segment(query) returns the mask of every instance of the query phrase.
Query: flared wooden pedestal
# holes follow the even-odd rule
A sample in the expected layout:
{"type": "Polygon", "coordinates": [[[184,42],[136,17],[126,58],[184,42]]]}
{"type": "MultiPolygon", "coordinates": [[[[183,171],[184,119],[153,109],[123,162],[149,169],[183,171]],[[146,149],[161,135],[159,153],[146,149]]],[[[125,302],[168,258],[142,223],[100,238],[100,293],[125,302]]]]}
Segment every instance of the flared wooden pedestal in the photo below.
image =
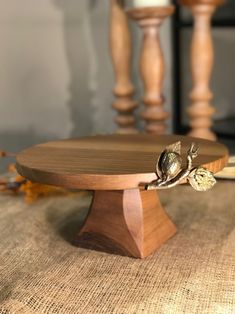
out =
{"type": "Polygon", "coordinates": [[[78,244],[84,247],[118,254],[131,256],[139,258],[144,258],[153,252],[172,236],[176,233],[176,228],[163,209],[156,191],[141,191],[138,189],[115,191],[96,191],[93,200],[88,217],[84,225],[79,234],[78,244]]]}
{"type": "Polygon", "coordinates": [[[162,207],[156,190],[144,191],[144,185],[156,179],[156,163],[161,152],[170,144],[181,141],[182,147],[183,166],[185,166],[186,156],[191,143],[195,142],[200,148],[199,156],[194,160],[194,167],[202,165],[214,173],[220,171],[226,164],[228,157],[228,151],[223,145],[205,140],[179,136],[161,136],[141,134],[135,135],[120,135],[98,136],[76,139],[56,141],[38,145],[21,152],[17,157],[17,169],[20,174],[33,181],[60,186],[71,189],[94,190],[94,198],[87,218],[77,238],[78,245],[108,252],[142,258],[148,256],[175,233],[176,229],[162,207]]]}

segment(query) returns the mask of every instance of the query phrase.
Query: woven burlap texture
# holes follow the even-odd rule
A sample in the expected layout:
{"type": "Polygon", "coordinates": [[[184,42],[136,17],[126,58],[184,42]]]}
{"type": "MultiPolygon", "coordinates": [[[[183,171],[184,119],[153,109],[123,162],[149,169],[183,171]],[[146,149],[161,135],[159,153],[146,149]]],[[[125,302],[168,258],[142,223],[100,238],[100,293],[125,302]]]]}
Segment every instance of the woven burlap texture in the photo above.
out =
{"type": "Polygon", "coordinates": [[[82,249],[72,245],[71,241],[85,216],[90,200],[89,196],[82,194],[67,197],[63,196],[42,199],[31,205],[26,205],[21,197],[0,196],[0,313],[18,313],[23,314],[40,313],[128,313],[179,314],[183,313],[194,314],[235,314],[235,184],[227,181],[218,183],[214,189],[205,193],[194,192],[189,186],[180,186],[170,190],[161,192],[160,196],[168,212],[178,227],[178,233],[155,253],[144,260],[135,259],[82,249]]]}

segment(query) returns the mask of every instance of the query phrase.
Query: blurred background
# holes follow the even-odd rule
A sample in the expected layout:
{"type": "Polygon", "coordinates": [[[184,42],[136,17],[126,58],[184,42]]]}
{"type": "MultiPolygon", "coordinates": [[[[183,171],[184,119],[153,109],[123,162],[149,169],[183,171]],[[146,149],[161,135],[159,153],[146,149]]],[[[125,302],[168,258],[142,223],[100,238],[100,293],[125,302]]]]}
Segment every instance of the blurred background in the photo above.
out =
{"type": "MultiPolygon", "coordinates": [[[[0,149],[16,152],[27,146],[52,139],[83,136],[90,134],[115,132],[116,126],[113,120],[115,114],[111,106],[114,99],[112,92],[114,85],[114,75],[110,57],[109,40],[109,4],[107,0],[7,0],[0,0],[0,106],[0,149]]],[[[188,120],[185,109],[189,104],[188,96],[191,86],[189,63],[190,46],[192,31],[192,16],[186,9],[178,7],[172,19],[166,20],[161,29],[161,37],[166,65],[164,92],[166,99],[165,109],[171,113],[168,129],[169,133],[185,133],[188,129],[188,120]]],[[[232,150],[235,137],[235,83],[234,79],[235,65],[234,59],[235,53],[235,4],[233,0],[227,0],[226,4],[218,10],[213,19],[213,36],[216,55],[212,81],[214,97],[213,104],[216,108],[215,123],[214,129],[220,140],[228,144],[232,150]]],[[[135,22],[130,22],[133,42],[133,59],[132,76],[136,91],[135,98],[139,100],[143,94],[142,84],[139,78],[138,61],[142,34],[135,22]]],[[[0,164],[0,171],[4,167],[4,163],[0,164]]],[[[140,131],[143,125],[138,121],[140,131]]]]}

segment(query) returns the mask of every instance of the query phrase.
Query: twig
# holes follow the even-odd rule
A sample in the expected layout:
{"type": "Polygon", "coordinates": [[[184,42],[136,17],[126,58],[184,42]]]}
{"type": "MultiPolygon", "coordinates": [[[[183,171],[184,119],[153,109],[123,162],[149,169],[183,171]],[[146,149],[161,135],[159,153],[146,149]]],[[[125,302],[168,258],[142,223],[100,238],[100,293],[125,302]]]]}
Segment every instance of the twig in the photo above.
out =
{"type": "Polygon", "coordinates": [[[0,151],[0,157],[16,157],[16,154],[14,153],[9,152],[1,150],[0,151]]]}

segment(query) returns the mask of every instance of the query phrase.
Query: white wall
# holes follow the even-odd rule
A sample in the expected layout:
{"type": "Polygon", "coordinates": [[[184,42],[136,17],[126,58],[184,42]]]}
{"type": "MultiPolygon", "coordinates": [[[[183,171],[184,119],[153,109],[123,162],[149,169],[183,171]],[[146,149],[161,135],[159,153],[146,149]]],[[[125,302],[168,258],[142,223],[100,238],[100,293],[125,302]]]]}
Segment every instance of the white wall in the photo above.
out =
{"type": "MultiPolygon", "coordinates": [[[[109,7],[108,0],[0,0],[0,149],[9,149],[15,151],[35,143],[50,139],[73,136],[80,136],[93,133],[112,132],[115,128],[113,121],[114,113],[111,108],[111,103],[113,99],[112,92],[114,82],[112,68],[109,56],[108,39],[108,29],[109,7]]],[[[167,98],[167,106],[170,111],[171,104],[171,71],[170,26],[169,22],[164,25],[162,36],[162,41],[167,61],[167,77],[165,91],[167,98]]],[[[134,78],[137,88],[137,96],[140,96],[141,84],[137,77],[138,71],[138,57],[141,34],[137,26],[132,22],[132,28],[134,36],[134,53],[135,67],[133,71],[134,78]]]]}

